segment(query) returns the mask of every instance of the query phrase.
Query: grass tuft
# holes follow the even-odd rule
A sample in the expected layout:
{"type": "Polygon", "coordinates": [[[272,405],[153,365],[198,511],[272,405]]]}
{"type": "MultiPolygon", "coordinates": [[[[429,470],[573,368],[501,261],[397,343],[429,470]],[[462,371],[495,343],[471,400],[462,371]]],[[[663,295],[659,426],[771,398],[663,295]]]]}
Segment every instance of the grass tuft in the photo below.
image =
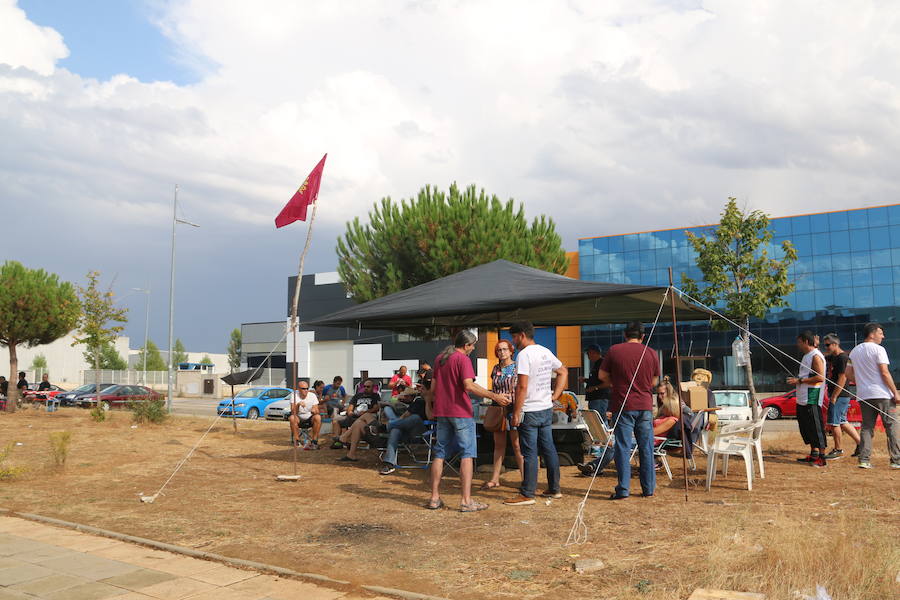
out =
{"type": "Polygon", "coordinates": [[[165,421],[168,416],[165,404],[161,399],[144,402],[136,402],[131,404],[130,409],[132,412],[134,422],[139,424],[148,423],[159,424],[165,421]]]}
{"type": "Polygon", "coordinates": [[[67,431],[51,432],[49,435],[50,449],[51,457],[55,466],[60,467],[65,466],[68,455],[71,438],[71,432],[67,431]]]}

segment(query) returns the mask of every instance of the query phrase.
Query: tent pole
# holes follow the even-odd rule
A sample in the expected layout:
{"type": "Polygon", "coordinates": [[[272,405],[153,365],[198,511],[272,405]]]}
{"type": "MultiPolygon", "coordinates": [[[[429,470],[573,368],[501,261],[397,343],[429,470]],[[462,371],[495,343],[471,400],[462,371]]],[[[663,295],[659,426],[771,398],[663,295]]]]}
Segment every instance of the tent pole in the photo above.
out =
{"type": "Polygon", "coordinates": [[[688,445],[682,408],[681,385],[680,357],[677,324],[673,275],[672,267],[668,267],[670,303],[672,320],[675,357],[676,396],[678,399],[678,410],[681,433],[684,484],[685,502],[688,502],[688,482],[687,461],[686,456],[688,449],[688,445]]]}
{"type": "Polygon", "coordinates": [[[231,407],[232,419],[234,432],[236,435],[237,431],[236,418],[234,410],[234,386],[232,383],[231,388],[231,407]]]}

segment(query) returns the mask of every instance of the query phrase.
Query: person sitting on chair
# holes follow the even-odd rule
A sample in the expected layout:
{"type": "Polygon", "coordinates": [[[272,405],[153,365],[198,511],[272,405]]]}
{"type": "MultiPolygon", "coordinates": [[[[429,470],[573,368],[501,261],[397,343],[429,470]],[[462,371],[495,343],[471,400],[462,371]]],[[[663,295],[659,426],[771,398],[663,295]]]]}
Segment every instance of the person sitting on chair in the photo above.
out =
{"type": "Polygon", "coordinates": [[[332,449],[342,449],[344,446],[340,439],[344,429],[350,427],[358,418],[361,414],[365,414],[371,407],[373,403],[377,406],[380,397],[378,393],[373,390],[374,386],[371,380],[366,380],[362,385],[362,390],[354,395],[351,399],[346,409],[346,416],[342,418],[335,418],[332,424],[333,428],[333,440],[332,449]]]}
{"type": "Polygon", "coordinates": [[[302,381],[298,383],[296,395],[292,398],[289,420],[292,434],[292,440],[294,444],[299,444],[300,438],[300,429],[312,428],[312,435],[310,442],[304,446],[303,450],[318,450],[318,438],[321,425],[321,416],[319,412],[319,397],[312,393],[307,382],[302,381]]]}
{"type": "Polygon", "coordinates": [[[338,460],[348,462],[357,462],[356,449],[364,434],[366,426],[376,420],[379,409],[380,394],[370,391],[373,386],[372,381],[365,381],[364,386],[364,391],[354,396],[348,409],[348,416],[340,424],[343,431],[337,441],[345,446],[349,444],[348,454],[338,460]]]}
{"type": "Polygon", "coordinates": [[[427,373],[416,385],[418,393],[406,408],[406,412],[398,416],[395,408],[385,407],[384,412],[387,417],[388,440],[383,459],[383,463],[379,473],[384,476],[395,471],[397,464],[397,454],[401,441],[407,441],[422,434],[425,430],[426,410],[425,401],[421,394],[426,389],[430,388],[431,382],[431,374],[427,373]]]}

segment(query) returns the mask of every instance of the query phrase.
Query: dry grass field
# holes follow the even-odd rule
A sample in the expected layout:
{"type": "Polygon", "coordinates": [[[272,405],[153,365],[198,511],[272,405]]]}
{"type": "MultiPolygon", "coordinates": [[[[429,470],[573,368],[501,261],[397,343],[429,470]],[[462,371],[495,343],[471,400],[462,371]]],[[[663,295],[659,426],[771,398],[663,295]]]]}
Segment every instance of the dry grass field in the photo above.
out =
{"type": "MultiPolygon", "coordinates": [[[[796,599],[795,591],[811,594],[819,583],[837,600],[879,600],[900,597],[900,471],[888,470],[882,432],[876,440],[875,470],[862,471],[848,457],[820,470],[794,462],[803,450],[798,435],[785,434],[767,441],[765,453],[767,476],[748,493],[740,460],[734,460],[728,478],[718,478],[711,493],[705,492],[704,459],[698,455],[698,470],[690,476],[689,502],[685,502],[679,459],[670,460],[677,473],[673,483],[662,477],[656,496],[613,502],[606,500],[615,483],[610,473],[598,479],[585,511],[588,542],[567,548],[564,544],[588,482],[571,467],[563,467],[563,499],[525,507],[504,507],[500,501],[514,490],[515,473],[504,474],[504,488],[475,494],[491,508],[478,514],[424,510],[426,472],[404,469],[384,478],[376,473],[376,453],[365,451],[366,459],[356,464],[335,462],[341,451],[300,452],[300,483],[275,483],[274,475],[291,472],[291,455],[285,423],[241,422],[236,436],[229,422],[220,421],[154,504],[141,504],[138,495],[154,493],[210,424],[212,419],[174,418],[162,425],[132,428],[129,412],[114,412],[106,423],[93,423],[85,411],[66,409],[50,414],[33,410],[0,415],[0,447],[17,441],[6,465],[26,468],[24,473],[0,482],[0,507],[35,513],[204,550],[363,583],[395,587],[456,599],[493,598],[557,598],[684,599],[698,586],[767,593],[769,599],[796,599]],[[65,467],[53,467],[48,434],[68,430],[73,437],[65,467]],[[601,571],[577,575],[571,565],[579,558],[601,558],[607,566],[601,571]]],[[[448,475],[444,481],[444,498],[450,508],[458,502],[457,481],[448,475]]]]}

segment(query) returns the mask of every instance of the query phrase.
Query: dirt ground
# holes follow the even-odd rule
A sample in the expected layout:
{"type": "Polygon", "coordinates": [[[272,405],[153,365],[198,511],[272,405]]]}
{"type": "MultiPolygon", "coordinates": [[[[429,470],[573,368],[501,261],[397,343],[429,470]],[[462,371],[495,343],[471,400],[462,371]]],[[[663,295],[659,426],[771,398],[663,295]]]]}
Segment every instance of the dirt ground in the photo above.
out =
{"type": "Polygon", "coordinates": [[[816,584],[824,585],[836,600],[900,598],[900,474],[888,468],[883,432],[876,439],[875,470],[863,471],[848,457],[820,470],[794,462],[803,450],[798,435],[787,434],[768,440],[765,449],[766,480],[755,479],[753,492],[748,492],[740,459],[733,460],[728,478],[718,478],[711,493],[705,491],[705,459],[698,453],[698,470],[690,475],[689,501],[685,500],[680,457],[669,458],[676,477],[671,483],[662,473],[656,496],[615,502],[605,500],[614,486],[614,471],[599,478],[583,512],[589,538],[582,545],[564,545],[589,482],[572,467],[562,467],[563,499],[524,507],[504,507],[500,501],[514,493],[517,473],[505,473],[501,489],[475,493],[491,509],[474,515],[457,513],[458,482],[445,475],[443,490],[449,509],[429,512],[421,507],[428,496],[424,470],[402,470],[380,477],[376,452],[363,450],[364,460],[356,464],[335,462],[344,453],[328,449],[299,453],[300,483],[276,483],[273,476],[293,472],[286,423],[239,422],[236,436],[229,421],[219,421],[155,503],[141,504],[138,495],[155,493],[213,420],[176,416],[163,425],[132,428],[130,413],[115,411],[106,423],[93,423],[85,410],[64,409],[54,414],[31,410],[0,415],[0,447],[18,441],[6,464],[27,467],[25,474],[0,482],[0,507],[36,513],[207,551],[368,584],[389,586],[450,598],[686,598],[694,588],[705,586],[767,593],[769,598],[790,598],[794,590],[812,594],[816,584]],[[65,468],[51,466],[48,433],[70,430],[73,439],[65,468]],[[578,575],[571,566],[579,558],[602,558],[606,568],[578,575]]]}

